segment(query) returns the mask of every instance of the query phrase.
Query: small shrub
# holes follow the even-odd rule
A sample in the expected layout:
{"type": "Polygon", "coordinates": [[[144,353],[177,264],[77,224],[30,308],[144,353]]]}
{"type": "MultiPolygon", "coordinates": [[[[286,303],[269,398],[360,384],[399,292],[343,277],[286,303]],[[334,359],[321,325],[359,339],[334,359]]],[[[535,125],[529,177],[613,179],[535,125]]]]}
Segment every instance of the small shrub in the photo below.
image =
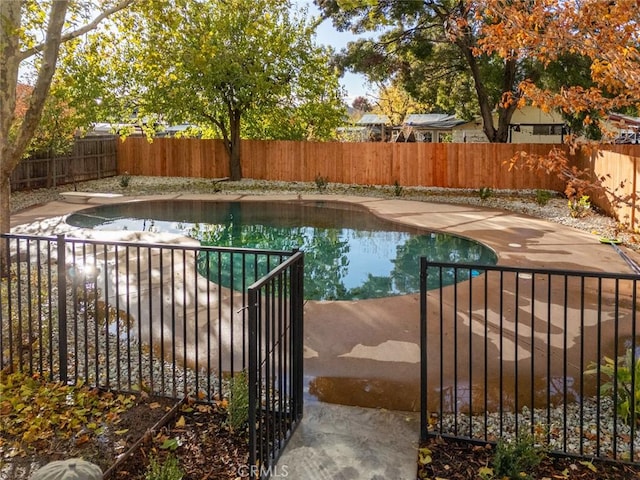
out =
{"type": "Polygon", "coordinates": [[[535,199],[537,204],[542,206],[546,205],[553,196],[553,193],[547,190],[538,189],[537,191],[536,189],[536,197],[535,199]]]}
{"type": "Polygon", "coordinates": [[[479,196],[481,200],[485,200],[491,197],[493,193],[492,189],[489,187],[481,187],[478,192],[479,196]]]}
{"type": "Polygon", "coordinates": [[[227,423],[232,430],[239,430],[247,423],[249,416],[249,392],[248,377],[246,371],[242,371],[234,376],[230,382],[230,392],[229,401],[227,409],[227,423]]]}
{"type": "Polygon", "coordinates": [[[329,182],[327,177],[324,177],[318,174],[315,179],[316,186],[319,192],[323,192],[326,191],[329,182]]]}
{"type": "Polygon", "coordinates": [[[150,463],[145,473],[145,480],[182,480],[184,476],[184,473],[180,467],[177,460],[173,455],[169,455],[162,464],[153,456],[150,459],[150,463]]]}
{"type": "Polygon", "coordinates": [[[394,184],[394,195],[397,197],[399,197],[403,195],[403,187],[399,184],[400,183],[396,180],[394,184]]]}
{"type": "Polygon", "coordinates": [[[568,205],[570,212],[570,216],[574,218],[582,218],[589,214],[591,207],[589,196],[583,194],[579,199],[573,198],[568,201],[568,205]]]}
{"type": "Polygon", "coordinates": [[[131,175],[127,172],[125,171],[123,175],[120,176],[119,183],[120,187],[124,189],[128,188],[130,184],[131,179],[131,175]]]}
{"type": "Polygon", "coordinates": [[[509,443],[501,440],[497,444],[493,460],[493,474],[495,478],[502,479],[506,478],[511,480],[528,479],[532,478],[529,474],[533,468],[540,464],[546,453],[542,448],[535,445],[533,438],[529,435],[522,435],[513,442],[509,443]]]}
{"type": "Polygon", "coordinates": [[[624,355],[620,356],[615,360],[608,357],[604,357],[603,361],[599,366],[593,362],[589,366],[585,374],[597,374],[599,371],[611,380],[601,385],[600,391],[604,395],[616,396],[615,401],[618,414],[623,421],[628,424],[633,420],[638,420],[640,417],[640,356],[634,354],[633,348],[628,348],[624,355]]]}

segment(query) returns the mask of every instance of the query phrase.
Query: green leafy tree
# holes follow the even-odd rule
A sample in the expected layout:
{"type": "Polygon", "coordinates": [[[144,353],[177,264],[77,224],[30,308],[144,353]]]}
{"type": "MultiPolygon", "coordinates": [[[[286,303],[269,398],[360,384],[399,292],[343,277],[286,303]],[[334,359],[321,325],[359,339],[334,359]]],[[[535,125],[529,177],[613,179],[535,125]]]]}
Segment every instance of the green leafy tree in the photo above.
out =
{"type": "Polygon", "coordinates": [[[242,133],[246,138],[292,140],[310,140],[321,141],[335,138],[335,128],[343,124],[346,113],[343,103],[344,90],[339,85],[338,72],[332,65],[331,50],[314,45],[312,41],[313,31],[307,27],[304,36],[300,38],[301,48],[300,55],[295,77],[289,87],[276,99],[275,109],[269,101],[264,106],[258,105],[247,112],[246,121],[242,127],[242,133]]]}
{"type": "Polygon", "coordinates": [[[26,151],[40,123],[55,72],[61,45],[88,33],[97,27],[106,17],[129,6],[134,0],[103,1],[97,6],[95,2],[62,0],[36,2],[24,0],[0,1],[0,232],[7,232],[10,228],[10,177],[26,151]],[[16,115],[17,94],[21,68],[30,68],[33,72],[33,88],[25,100],[27,106],[23,115],[16,115]]]}
{"type": "MultiPolygon", "coordinates": [[[[116,30],[123,32],[137,30],[139,34],[135,42],[114,37],[111,51],[101,51],[95,58],[97,75],[86,85],[90,89],[101,83],[118,94],[116,99],[106,90],[103,100],[105,112],[121,112],[123,116],[136,114],[138,119],[160,118],[168,123],[190,123],[200,126],[204,138],[222,138],[229,158],[230,177],[234,180],[242,178],[240,136],[254,138],[323,139],[331,137],[334,127],[340,123],[343,111],[337,73],[330,65],[328,51],[315,45],[313,41],[315,26],[306,20],[303,12],[294,12],[286,0],[159,0],[152,2],[144,2],[118,19],[116,30]]],[[[88,52],[96,50],[96,45],[104,46],[105,42],[95,40],[81,47],[88,52]]],[[[90,70],[81,64],[76,66],[90,75],[90,70]]]]}

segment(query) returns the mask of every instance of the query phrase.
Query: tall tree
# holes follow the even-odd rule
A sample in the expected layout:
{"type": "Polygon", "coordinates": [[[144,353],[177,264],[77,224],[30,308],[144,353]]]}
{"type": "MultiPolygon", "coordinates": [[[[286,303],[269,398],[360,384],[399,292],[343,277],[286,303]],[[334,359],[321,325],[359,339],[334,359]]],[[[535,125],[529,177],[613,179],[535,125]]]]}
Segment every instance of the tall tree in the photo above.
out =
{"type": "Polygon", "coordinates": [[[482,118],[484,131],[490,142],[508,142],[510,120],[519,97],[518,82],[525,77],[530,64],[517,57],[503,58],[478,52],[478,43],[485,20],[478,12],[476,2],[459,0],[419,1],[390,0],[382,2],[371,0],[316,0],[324,15],[332,19],[336,28],[356,33],[379,32],[378,39],[362,39],[351,43],[341,59],[349,68],[367,74],[372,81],[387,81],[396,78],[407,91],[423,102],[450,107],[454,102],[444,100],[458,93],[457,103],[462,106],[455,112],[466,117],[478,112],[482,118]],[[502,102],[506,95],[517,102],[502,102]],[[469,103],[472,92],[475,97],[475,105],[469,103]],[[496,126],[493,119],[494,109],[498,116],[496,126]]]}
{"type": "MultiPolygon", "coordinates": [[[[242,178],[240,140],[242,135],[253,137],[307,139],[327,138],[342,119],[343,107],[337,73],[330,63],[328,51],[313,44],[315,25],[304,18],[304,12],[293,12],[287,0],[158,0],[142,3],[139,8],[128,10],[120,21],[119,28],[126,32],[135,27],[140,33],[135,41],[113,41],[113,52],[100,54],[102,65],[88,70],[97,71],[106,85],[118,84],[119,102],[135,111],[139,118],[158,116],[168,123],[189,123],[201,126],[206,136],[222,138],[229,158],[230,177],[235,180],[242,178]]],[[[96,48],[89,43],[83,47],[89,51],[96,48]]]]}
{"type": "MultiPolygon", "coordinates": [[[[534,2],[505,2],[498,0],[484,0],[480,12],[488,20],[479,47],[488,54],[497,54],[506,59],[527,57],[540,63],[546,72],[553,69],[555,65],[565,63],[567,58],[576,60],[589,67],[587,79],[566,74],[563,82],[554,86],[529,77],[522,80],[518,87],[521,93],[520,102],[529,102],[546,109],[557,109],[579,120],[586,130],[599,126],[609,113],[629,109],[637,111],[640,106],[640,13],[637,0],[602,1],[598,0],[564,1],[541,0],[534,2]]],[[[577,170],[569,164],[563,151],[554,149],[545,157],[527,157],[525,161],[530,167],[556,173],[568,181],[567,194],[579,193],[586,188],[603,187],[616,202],[626,200],[617,196],[616,190],[604,187],[601,178],[594,181],[586,172],[577,170]]],[[[570,136],[568,140],[576,148],[585,137],[570,136]]],[[[602,141],[607,141],[606,133],[602,141]]]]}
{"type": "Polygon", "coordinates": [[[8,232],[10,228],[10,176],[17,166],[34,135],[40,121],[55,71],[61,45],[96,28],[100,22],[110,15],[127,7],[133,0],[90,2],[63,0],[36,2],[25,0],[0,1],[0,232],[8,232]],[[25,67],[28,62],[35,73],[35,82],[26,102],[28,106],[21,117],[16,115],[16,98],[21,67],[25,67]]]}

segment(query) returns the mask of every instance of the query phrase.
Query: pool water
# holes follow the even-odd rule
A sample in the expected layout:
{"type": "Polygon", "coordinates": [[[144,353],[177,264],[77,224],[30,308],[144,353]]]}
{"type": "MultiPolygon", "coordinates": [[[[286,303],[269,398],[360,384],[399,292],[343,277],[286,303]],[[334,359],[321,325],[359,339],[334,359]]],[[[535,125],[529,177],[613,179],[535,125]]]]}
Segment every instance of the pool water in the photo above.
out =
{"type": "MultiPolygon", "coordinates": [[[[397,224],[377,217],[361,206],[337,202],[275,201],[245,202],[190,200],[154,200],[101,206],[83,210],[68,217],[66,222],[77,227],[99,229],[181,233],[197,239],[204,245],[282,250],[302,249],[305,253],[305,298],[317,300],[348,300],[385,297],[418,292],[420,283],[419,272],[419,257],[424,255],[432,261],[494,265],[497,260],[495,253],[481,243],[458,236],[421,230],[397,224]]],[[[442,279],[445,285],[468,278],[459,274],[454,278],[445,274],[442,279]]],[[[434,275],[434,280],[440,281],[439,275],[434,275]]]]}

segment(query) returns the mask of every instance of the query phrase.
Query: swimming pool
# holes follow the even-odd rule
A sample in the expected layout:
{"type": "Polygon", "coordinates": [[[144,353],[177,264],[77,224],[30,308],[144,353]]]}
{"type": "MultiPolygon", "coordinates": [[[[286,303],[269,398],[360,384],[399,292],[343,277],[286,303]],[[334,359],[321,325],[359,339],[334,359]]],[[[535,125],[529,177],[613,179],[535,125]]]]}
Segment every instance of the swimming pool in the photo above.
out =
{"type": "MultiPolygon", "coordinates": [[[[206,245],[283,250],[302,249],[305,253],[305,298],[317,300],[348,300],[385,297],[419,292],[419,275],[418,260],[423,254],[433,261],[494,265],[498,259],[494,251],[480,243],[463,237],[436,232],[429,232],[380,219],[361,206],[331,201],[259,201],[161,200],[104,205],[83,210],[69,216],[66,221],[73,226],[103,230],[121,230],[180,233],[196,239],[206,245]]],[[[444,274],[447,283],[466,280],[459,274],[455,279],[444,274]]]]}

